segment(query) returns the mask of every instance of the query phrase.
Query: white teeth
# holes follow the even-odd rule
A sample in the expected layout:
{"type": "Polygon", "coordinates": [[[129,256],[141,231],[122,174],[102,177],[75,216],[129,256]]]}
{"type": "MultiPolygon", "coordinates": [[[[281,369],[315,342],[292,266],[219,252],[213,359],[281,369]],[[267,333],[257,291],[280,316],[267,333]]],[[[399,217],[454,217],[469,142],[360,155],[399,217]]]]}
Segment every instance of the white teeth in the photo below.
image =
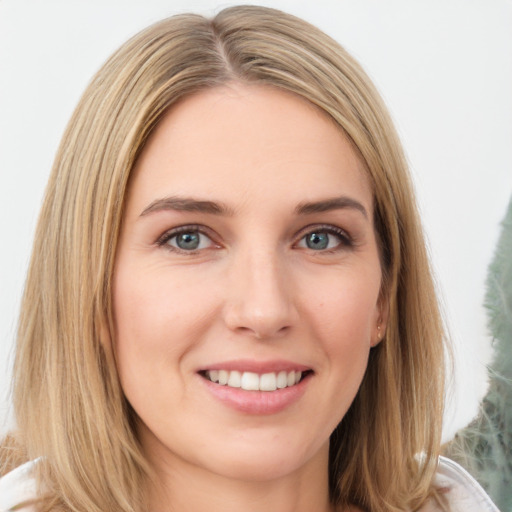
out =
{"type": "Polygon", "coordinates": [[[254,391],[259,391],[259,378],[258,374],[250,372],[243,372],[241,380],[241,388],[245,390],[254,391]]]}
{"type": "Polygon", "coordinates": [[[277,388],[281,389],[287,387],[288,381],[287,376],[287,372],[283,371],[280,371],[277,376],[277,380],[276,385],[277,383],[277,388]]]}
{"type": "Polygon", "coordinates": [[[228,383],[229,377],[229,372],[225,370],[220,370],[218,374],[219,382],[219,384],[224,385],[225,385],[228,383]]]}
{"type": "Polygon", "coordinates": [[[253,372],[245,372],[221,370],[210,370],[205,372],[206,378],[215,383],[235,388],[241,388],[248,391],[274,391],[277,389],[281,389],[298,384],[302,377],[302,371],[292,371],[289,372],[283,371],[276,373],[267,373],[260,375],[253,372]]]}
{"type": "Polygon", "coordinates": [[[277,389],[276,380],[276,374],[274,373],[267,373],[260,376],[259,390],[263,391],[274,391],[277,389]]]}
{"type": "Polygon", "coordinates": [[[241,387],[241,373],[237,371],[231,371],[229,375],[228,383],[228,386],[232,387],[237,388],[241,387]]]}

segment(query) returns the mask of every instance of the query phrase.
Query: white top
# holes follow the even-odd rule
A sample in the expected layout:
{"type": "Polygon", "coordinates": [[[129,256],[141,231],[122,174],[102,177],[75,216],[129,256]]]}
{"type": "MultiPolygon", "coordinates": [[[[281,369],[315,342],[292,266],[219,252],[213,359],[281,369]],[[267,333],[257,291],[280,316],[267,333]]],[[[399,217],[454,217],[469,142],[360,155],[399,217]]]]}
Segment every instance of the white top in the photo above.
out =
{"type": "MultiPolygon", "coordinates": [[[[26,463],[0,478],[0,512],[8,512],[12,510],[18,505],[29,500],[35,499],[37,495],[37,488],[35,479],[32,476],[32,470],[38,459],[26,463]]],[[[22,508],[16,509],[25,512],[37,512],[33,506],[27,506],[22,508]]]]}
{"type": "MultiPolygon", "coordinates": [[[[460,466],[449,459],[441,457],[435,479],[436,486],[450,489],[447,495],[451,508],[451,512],[500,512],[482,488],[471,475],[460,466]]],[[[36,488],[36,483],[32,475],[32,470],[37,460],[25,463],[0,479],[0,512],[9,512],[24,502],[36,499],[37,495],[36,488]]],[[[422,508],[420,512],[435,512],[437,509],[434,504],[429,503],[422,508]]],[[[29,512],[37,512],[33,505],[15,509],[16,511],[29,512]]]]}
{"type": "MultiPolygon", "coordinates": [[[[466,470],[452,460],[440,456],[438,468],[434,480],[436,487],[450,489],[446,496],[450,505],[450,512],[500,512],[480,485],[466,470]]],[[[437,511],[436,506],[428,502],[419,512],[433,512],[437,511]]]]}

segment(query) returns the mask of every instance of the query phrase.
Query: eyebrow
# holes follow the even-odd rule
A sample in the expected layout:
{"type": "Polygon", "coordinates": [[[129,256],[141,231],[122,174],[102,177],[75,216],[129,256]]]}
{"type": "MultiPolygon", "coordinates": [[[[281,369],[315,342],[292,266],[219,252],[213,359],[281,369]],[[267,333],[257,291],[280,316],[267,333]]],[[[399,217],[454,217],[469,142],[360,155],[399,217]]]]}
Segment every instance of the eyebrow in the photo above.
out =
{"type": "MultiPolygon", "coordinates": [[[[225,204],[212,201],[191,198],[172,196],[155,200],[149,206],[144,209],[140,215],[141,217],[156,212],[169,210],[205,213],[209,214],[231,216],[235,213],[225,204]]],[[[296,214],[303,215],[308,215],[342,209],[354,209],[362,213],[365,218],[369,218],[366,208],[359,202],[346,196],[341,196],[318,201],[300,203],[295,209],[296,214]]]]}
{"type": "Polygon", "coordinates": [[[339,196],[341,197],[336,197],[314,202],[308,202],[300,203],[296,208],[296,213],[300,215],[307,215],[342,209],[353,209],[362,213],[365,218],[368,219],[368,213],[365,207],[358,201],[346,196],[339,196]]]}
{"type": "Polygon", "coordinates": [[[154,212],[169,210],[178,211],[197,212],[218,215],[233,215],[233,211],[224,204],[216,202],[183,197],[170,196],[153,201],[149,206],[144,209],[140,215],[141,217],[154,212]]]}

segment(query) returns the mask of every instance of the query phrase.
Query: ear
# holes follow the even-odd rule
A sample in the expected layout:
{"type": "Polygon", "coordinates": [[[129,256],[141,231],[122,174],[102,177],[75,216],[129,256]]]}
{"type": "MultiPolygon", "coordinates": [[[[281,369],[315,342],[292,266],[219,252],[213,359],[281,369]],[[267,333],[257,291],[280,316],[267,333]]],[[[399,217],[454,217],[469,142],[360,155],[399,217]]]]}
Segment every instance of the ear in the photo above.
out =
{"type": "Polygon", "coordinates": [[[372,334],[371,343],[371,347],[375,347],[384,339],[386,332],[388,322],[389,314],[389,302],[387,294],[381,294],[378,300],[372,334]]]}

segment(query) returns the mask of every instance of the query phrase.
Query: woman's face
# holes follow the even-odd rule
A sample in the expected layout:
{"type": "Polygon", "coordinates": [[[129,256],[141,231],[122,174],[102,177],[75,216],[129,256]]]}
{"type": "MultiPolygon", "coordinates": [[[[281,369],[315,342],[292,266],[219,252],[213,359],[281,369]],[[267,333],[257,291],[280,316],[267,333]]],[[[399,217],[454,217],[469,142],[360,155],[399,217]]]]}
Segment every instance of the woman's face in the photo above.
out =
{"type": "Polygon", "coordinates": [[[151,460],[165,468],[187,467],[233,478],[263,479],[276,478],[302,470],[327,467],[328,438],[353,401],[364,375],[371,346],[378,342],[377,324],[382,320],[379,302],[381,271],[373,223],[372,193],[364,168],[343,134],[326,115],[296,96],[272,88],[236,84],[198,93],[173,107],[152,135],[139,160],[130,183],[114,278],[115,352],[124,393],[138,416],[141,444],[151,460]]]}

